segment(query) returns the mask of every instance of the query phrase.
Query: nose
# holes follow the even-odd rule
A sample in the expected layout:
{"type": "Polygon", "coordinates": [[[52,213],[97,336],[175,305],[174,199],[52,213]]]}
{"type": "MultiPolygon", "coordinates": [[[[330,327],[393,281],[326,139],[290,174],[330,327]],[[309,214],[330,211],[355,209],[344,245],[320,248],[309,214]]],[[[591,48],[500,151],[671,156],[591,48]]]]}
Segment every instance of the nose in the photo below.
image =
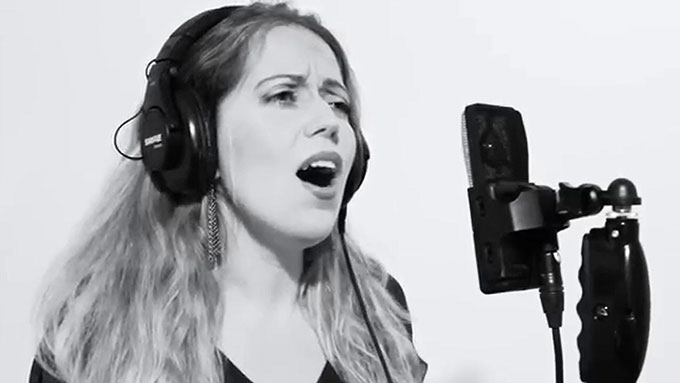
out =
{"type": "Polygon", "coordinates": [[[308,137],[312,137],[316,135],[321,135],[330,138],[336,145],[338,142],[338,133],[341,121],[334,110],[326,101],[319,97],[312,107],[313,118],[305,129],[305,133],[308,137]]]}

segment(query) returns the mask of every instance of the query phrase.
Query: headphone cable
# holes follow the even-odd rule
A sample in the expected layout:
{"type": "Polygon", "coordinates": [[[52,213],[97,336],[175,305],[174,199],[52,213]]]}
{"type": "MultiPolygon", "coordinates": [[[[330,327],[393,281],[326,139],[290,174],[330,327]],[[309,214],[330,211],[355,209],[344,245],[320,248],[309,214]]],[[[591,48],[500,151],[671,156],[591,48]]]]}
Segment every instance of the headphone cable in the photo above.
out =
{"type": "Polygon", "coordinates": [[[122,127],[137,117],[142,113],[143,109],[144,108],[140,108],[139,111],[119,125],[114,134],[113,141],[114,147],[119,154],[124,157],[130,160],[142,160],[143,156],[133,157],[125,153],[119,148],[118,143],[118,135],[122,127]]]}
{"type": "Polygon", "coordinates": [[[381,348],[379,344],[372,325],[369,320],[367,309],[354,271],[351,262],[344,237],[345,229],[346,208],[344,205],[340,211],[338,225],[342,247],[348,270],[351,281],[358,299],[362,314],[369,332],[383,369],[388,383],[394,383],[381,348]]]}

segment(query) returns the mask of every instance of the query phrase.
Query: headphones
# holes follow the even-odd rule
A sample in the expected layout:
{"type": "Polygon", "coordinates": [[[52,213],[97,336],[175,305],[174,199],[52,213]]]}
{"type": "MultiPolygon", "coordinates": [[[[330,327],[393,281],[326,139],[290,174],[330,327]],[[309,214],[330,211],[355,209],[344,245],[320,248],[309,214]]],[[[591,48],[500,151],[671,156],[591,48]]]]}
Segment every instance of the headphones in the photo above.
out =
{"type": "MultiPolygon", "coordinates": [[[[217,167],[217,153],[215,112],[212,107],[207,107],[195,91],[181,81],[177,76],[179,67],[193,44],[210,29],[242,7],[238,6],[229,6],[204,12],[183,23],[164,44],[158,55],[147,68],[147,84],[139,128],[139,137],[143,162],[146,170],[156,188],[178,204],[199,202],[213,185],[217,167]]],[[[360,130],[355,129],[356,147],[355,159],[349,174],[343,196],[342,207],[344,208],[362,183],[365,176],[370,155],[368,145],[360,130]]]]}

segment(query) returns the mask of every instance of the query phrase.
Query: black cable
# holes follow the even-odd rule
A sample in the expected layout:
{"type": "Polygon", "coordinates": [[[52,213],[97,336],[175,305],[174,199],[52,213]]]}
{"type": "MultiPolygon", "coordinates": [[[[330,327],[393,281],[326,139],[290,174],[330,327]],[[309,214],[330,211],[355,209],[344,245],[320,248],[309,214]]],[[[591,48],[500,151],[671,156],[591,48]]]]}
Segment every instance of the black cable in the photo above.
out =
{"type": "Polygon", "coordinates": [[[557,251],[557,246],[553,243],[547,243],[543,254],[540,259],[540,270],[539,274],[540,280],[539,294],[543,310],[546,316],[549,328],[552,329],[555,360],[556,383],[563,383],[563,360],[559,328],[562,326],[562,316],[564,308],[564,291],[561,274],[560,259],[559,255],[557,251]]]}
{"type": "Polygon", "coordinates": [[[145,69],[145,76],[148,81],[150,75],[150,71],[153,67],[155,65],[159,63],[166,62],[170,62],[177,61],[172,59],[166,58],[162,58],[164,59],[154,59],[147,63],[147,65],[145,69]]]}
{"type": "Polygon", "coordinates": [[[136,114],[129,118],[119,125],[114,134],[114,146],[118,153],[124,157],[130,160],[140,160],[144,157],[141,156],[137,157],[133,157],[122,152],[119,147],[117,141],[117,139],[120,129],[125,125],[134,119],[142,113],[142,108],[140,108],[140,109],[136,114]]]}
{"type": "Polygon", "coordinates": [[[367,327],[372,339],[375,348],[382,366],[388,383],[393,383],[393,380],[389,371],[387,364],[376,336],[373,327],[370,323],[365,303],[360,290],[355,273],[354,272],[346,245],[344,235],[344,228],[346,213],[346,207],[343,207],[340,212],[339,221],[338,225],[340,234],[341,243],[343,250],[351,281],[358,298],[359,304],[367,327]]]}
{"type": "Polygon", "coordinates": [[[560,334],[559,328],[552,328],[553,341],[555,358],[555,363],[556,383],[563,383],[563,359],[560,334]]]}

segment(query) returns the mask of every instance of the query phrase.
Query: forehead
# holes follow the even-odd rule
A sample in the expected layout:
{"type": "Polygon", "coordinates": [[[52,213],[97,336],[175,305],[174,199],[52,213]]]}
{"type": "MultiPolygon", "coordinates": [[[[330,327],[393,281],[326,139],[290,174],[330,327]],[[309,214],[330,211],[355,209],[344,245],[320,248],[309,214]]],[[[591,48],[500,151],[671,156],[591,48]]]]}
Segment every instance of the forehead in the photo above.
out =
{"type": "Polygon", "coordinates": [[[258,81],[263,78],[279,74],[315,74],[322,79],[330,78],[343,83],[339,64],[331,48],[323,39],[313,32],[300,26],[277,26],[267,32],[260,42],[258,49],[253,50],[246,63],[245,72],[245,82],[258,81]]]}

